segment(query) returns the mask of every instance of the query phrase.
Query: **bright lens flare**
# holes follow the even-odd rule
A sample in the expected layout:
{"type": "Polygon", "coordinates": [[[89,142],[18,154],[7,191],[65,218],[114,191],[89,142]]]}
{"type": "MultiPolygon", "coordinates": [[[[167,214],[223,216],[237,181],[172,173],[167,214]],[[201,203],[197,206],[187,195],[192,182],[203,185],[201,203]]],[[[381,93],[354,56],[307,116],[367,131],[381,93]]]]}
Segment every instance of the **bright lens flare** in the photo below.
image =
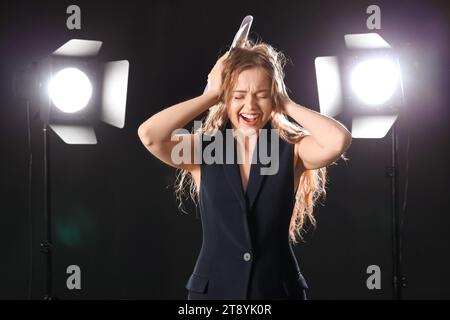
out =
{"type": "Polygon", "coordinates": [[[66,113],[75,113],[87,106],[92,94],[92,86],[86,74],[75,68],[65,68],[56,73],[56,75],[50,80],[49,87],[49,94],[52,101],[57,108],[66,113]]]}
{"type": "Polygon", "coordinates": [[[359,99],[370,105],[378,105],[383,103],[389,99],[394,93],[398,85],[399,79],[398,69],[393,60],[378,58],[364,61],[358,64],[354,69],[351,75],[351,85],[353,90],[359,99]]]}

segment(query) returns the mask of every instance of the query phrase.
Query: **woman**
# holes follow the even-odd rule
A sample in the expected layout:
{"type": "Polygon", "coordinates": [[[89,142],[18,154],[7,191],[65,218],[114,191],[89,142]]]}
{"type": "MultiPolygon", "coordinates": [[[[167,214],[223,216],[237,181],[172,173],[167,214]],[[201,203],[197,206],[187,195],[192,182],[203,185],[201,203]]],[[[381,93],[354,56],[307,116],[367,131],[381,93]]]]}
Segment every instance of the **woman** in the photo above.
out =
{"type": "MultiPolygon", "coordinates": [[[[247,42],[222,56],[216,63],[208,76],[208,88],[202,95],[167,108],[151,117],[139,127],[138,134],[142,142],[151,153],[165,163],[181,170],[178,182],[177,195],[181,201],[183,192],[187,188],[193,199],[199,201],[203,232],[203,244],[193,271],[186,285],[189,299],[306,299],[307,285],[291,247],[301,239],[301,233],[306,217],[314,226],[313,205],[321,194],[325,195],[326,167],[342,156],[351,143],[351,135],[344,126],[335,120],[296,104],[288,96],[284,82],[284,55],[267,44],[247,42]],[[224,145],[232,143],[238,157],[231,155],[232,162],[195,161],[195,154],[204,154],[209,141],[216,141],[217,134],[222,134],[224,145]],[[263,164],[257,151],[263,141],[268,141],[270,146],[278,145],[278,150],[271,155],[271,161],[276,158],[279,164],[275,174],[261,175],[263,164]],[[202,124],[193,134],[172,134],[177,128],[182,128],[207,110],[207,115],[202,124]],[[188,148],[183,151],[184,163],[174,159],[174,149],[182,141],[189,141],[188,148]],[[264,139],[261,129],[275,130],[279,136],[264,139]],[[232,136],[223,134],[227,129],[232,131],[232,136]],[[291,117],[295,122],[290,121],[286,116],[291,117]]],[[[231,149],[223,148],[224,155],[229,154],[231,149]]]]}

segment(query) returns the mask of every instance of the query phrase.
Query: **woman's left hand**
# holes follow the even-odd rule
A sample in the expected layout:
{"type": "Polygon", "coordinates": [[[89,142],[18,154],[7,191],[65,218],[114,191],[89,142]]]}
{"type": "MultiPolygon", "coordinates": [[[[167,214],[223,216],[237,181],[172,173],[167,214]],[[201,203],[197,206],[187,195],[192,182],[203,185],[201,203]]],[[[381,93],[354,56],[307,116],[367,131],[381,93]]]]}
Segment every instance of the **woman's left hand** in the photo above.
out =
{"type": "Polygon", "coordinates": [[[282,112],[286,114],[288,114],[288,110],[287,106],[293,103],[293,102],[287,94],[286,94],[282,96],[281,109],[282,112]]]}

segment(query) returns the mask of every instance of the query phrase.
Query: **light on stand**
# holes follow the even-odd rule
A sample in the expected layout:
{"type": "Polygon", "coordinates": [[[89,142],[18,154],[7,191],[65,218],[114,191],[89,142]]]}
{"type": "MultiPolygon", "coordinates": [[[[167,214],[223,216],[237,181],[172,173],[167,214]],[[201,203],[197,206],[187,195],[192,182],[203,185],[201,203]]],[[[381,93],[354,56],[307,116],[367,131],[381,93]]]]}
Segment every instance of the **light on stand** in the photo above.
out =
{"type": "Polygon", "coordinates": [[[41,252],[45,254],[45,292],[44,299],[54,299],[52,291],[52,256],[53,246],[52,241],[50,167],[50,146],[49,133],[50,129],[66,144],[96,144],[97,140],[93,125],[99,120],[118,128],[123,128],[125,124],[125,114],[127,93],[129,62],[126,60],[103,62],[96,59],[102,45],[102,41],[73,39],[66,43],[40,62],[33,62],[32,66],[24,69],[14,75],[14,94],[16,98],[26,100],[28,109],[31,103],[37,108],[42,123],[43,139],[44,189],[44,239],[40,244],[41,252]]]}
{"type": "Polygon", "coordinates": [[[353,138],[361,138],[382,139],[391,129],[391,164],[386,169],[386,175],[390,177],[391,192],[392,237],[393,293],[395,299],[402,299],[402,288],[406,286],[406,278],[402,273],[401,266],[402,258],[401,225],[399,212],[398,185],[399,180],[397,151],[398,147],[398,137],[396,121],[403,106],[404,108],[402,79],[397,56],[388,42],[376,33],[345,35],[346,54],[339,56],[316,57],[315,63],[320,109],[322,114],[332,117],[340,116],[351,122],[351,132],[353,138]]]}

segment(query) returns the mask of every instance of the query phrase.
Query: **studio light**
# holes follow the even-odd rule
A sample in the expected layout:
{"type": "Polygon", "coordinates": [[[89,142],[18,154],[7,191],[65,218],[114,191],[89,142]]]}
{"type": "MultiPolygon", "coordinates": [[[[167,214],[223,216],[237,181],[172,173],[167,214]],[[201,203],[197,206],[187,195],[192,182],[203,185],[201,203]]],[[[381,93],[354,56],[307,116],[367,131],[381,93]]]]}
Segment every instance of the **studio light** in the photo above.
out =
{"type": "Polygon", "coordinates": [[[353,138],[383,138],[392,126],[397,118],[400,109],[403,105],[403,92],[401,74],[397,55],[390,45],[377,33],[368,33],[366,34],[349,34],[344,37],[347,50],[343,55],[335,56],[318,57],[315,59],[316,75],[318,89],[320,110],[322,114],[333,117],[349,118],[353,138]]]}
{"type": "Polygon", "coordinates": [[[95,121],[101,121],[119,128],[123,128],[125,124],[125,115],[129,64],[127,60],[103,62],[98,59],[98,54],[102,45],[102,41],[73,39],[69,41],[48,56],[15,73],[13,83],[13,88],[15,97],[26,101],[28,116],[30,111],[30,106],[39,114],[39,118],[42,123],[43,143],[44,199],[44,239],[40,244],[40,251],[45,254],[45,290],[44,299],[54,299],[53,292],[52,251],[53,251],[51,218],[50,153],[50,144],[49,133],[50,129],[67,144],[96,144],[97,140],[94,129],[95,121]]]}
{"type": "Polygon", "coordinates": [[[40,119],[67,144],[97,144],[97,139],[94,128],[96,122],[101,121],[118,128],[123,128],[125,124],[125,117],[127,93],[129,62],[125,60],[103,62],[99,59],[98,55],[102,45],[101,41],[92,40],[72,39],[54,51],[50,55],[15,74],[14,88],[16,97],[28,100],[40,115],[40,119]]]}
{"type": "Polygon", "coordinates": [[[48,91],[53,104],[61,111],[67,113],[74,113],[79,111],[86,107],[92,95],[92,86],[90,81],[86,74],[76,68],[66,68],[59,71],[49,82],[48,91]]]}
{"type": "Polygon", "coordinates": [[[316,57],[315,62],[320,110],[322,114],[332,117],[339,117],[350,121],[352,138],[371,138],[382,139],[391,129],[391,163],[386,168],[386,174],[390,179],[391,190],[390,194],[392,226],[392,274],[393,296],[396,300],[402,298],[402,288],[406,286],[406,278],[402,272],[401,266],[402,262],[401,243],[402,225],[400,217],[398,190],[399,178],[397,148],[398,150],[398,135],[396,121],[401,111],[405,111],[404,106],[403,88],[398,56],[386,40],[376,33],[368,33],[366,34],[353,34],[345,35],[346,52],[340,56],[316,57]]]}
{"type": "Polygon", "coordinates": [[[351,74],[351,87],[358,98],[364,103],[370,106],[375,105],[380,105],[389,100],[397,89],[399,80],[398,69],[394,62],[388,59],[380,58],[375,58],[360,62],[357,66],[355,66],[351,74]]]}

